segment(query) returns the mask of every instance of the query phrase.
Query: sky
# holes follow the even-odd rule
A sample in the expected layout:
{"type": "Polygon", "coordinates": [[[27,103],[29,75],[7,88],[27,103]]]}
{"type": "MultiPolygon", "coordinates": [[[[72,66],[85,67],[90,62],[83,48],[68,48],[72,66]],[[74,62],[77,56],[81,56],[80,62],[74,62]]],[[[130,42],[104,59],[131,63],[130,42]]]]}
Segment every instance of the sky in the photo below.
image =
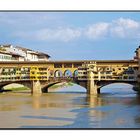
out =
{"type": "Polygon", "coordinates": [[[0,44],[10,44],[20,46],[31,49],[43,52],[48,54],[51,56],[51,60],[122,60],[133,59],[135,50],[140,44],[140,12],[64,12],[59,12],[0,12],[0,44]]]}

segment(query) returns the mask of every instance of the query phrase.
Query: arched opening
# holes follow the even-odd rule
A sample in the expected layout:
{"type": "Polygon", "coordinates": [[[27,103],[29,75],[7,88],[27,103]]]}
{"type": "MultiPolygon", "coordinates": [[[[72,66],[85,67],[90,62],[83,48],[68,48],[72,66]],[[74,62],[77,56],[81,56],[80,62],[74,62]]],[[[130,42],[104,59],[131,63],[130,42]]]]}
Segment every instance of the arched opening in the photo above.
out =
{"type": "Polygon", "coordinates": [[[73,76],[71,71],[70,70],[66,70],[64,73],[64,77],[72,77],[73,76]]]}
{"type": "Polygon", "coordinates": [[[56,70],[54,74],[54,77],[62,77],[63,75],[61,71],[60,70],[56,70]]]}
{"type": "Polygon", "coordinates": [[[61,93],[85,93],[86,91],[87,90],[83,87],[75,83],[69,82],[60,82],[62,83],[56,82],[58,83],[51,83],[51,84],[46,86],[46,87],[43,88],[43,92],[53,92],[58,93],[56,92],[61,93]]]}
{"type": "Polygon", "coordinates": [[[117,96],[117,94],[122,95],[129,95],[133,94],[133,96],[135,92],[136,93],[133,89],[133,85],[128,83],[110,83],[112,84],[105,85],[101,87],[101,93],[102,93],[116,94],[117,96]]]}
{"type": "Polygon", "coordinates": [[[75,70],[73,74],[74,77],[78,77],[78,70],[75,70]]]}
{"type": "Polygon", "coordinates": [[[9,83],[11,84],[2,85],[4,86],[0,89],[3,91],[21,91],[30,90],[30,88],[22,84],[14,83],[9,83]]]}

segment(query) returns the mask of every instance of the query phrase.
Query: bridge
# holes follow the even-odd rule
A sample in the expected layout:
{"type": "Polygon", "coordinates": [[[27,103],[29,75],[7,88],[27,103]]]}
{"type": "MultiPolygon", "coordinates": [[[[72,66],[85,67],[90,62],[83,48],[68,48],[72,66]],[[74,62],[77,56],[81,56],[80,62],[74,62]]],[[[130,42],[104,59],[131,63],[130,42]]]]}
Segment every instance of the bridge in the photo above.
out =
{"type": "Polygon", "coordinates": [[[87,93],[97,95],[102,87],[112,83],[126,83],[131,84],[135,86],[137,85],[138,69],[138,61],[134,60],[83,60],[81,61],[59,61],[37,62],[28,62],[30,61],[17,62],[13,61],[9,62],[0,62],[0,89],[1,89],[5,86],[12,83],[17,83],[22,84],[30,88],[33,96],[39,96],[44,92],[48,92],[48,88],[56,84],[64,82],[70,82],[75,83],[87,89],[87,93]]]}

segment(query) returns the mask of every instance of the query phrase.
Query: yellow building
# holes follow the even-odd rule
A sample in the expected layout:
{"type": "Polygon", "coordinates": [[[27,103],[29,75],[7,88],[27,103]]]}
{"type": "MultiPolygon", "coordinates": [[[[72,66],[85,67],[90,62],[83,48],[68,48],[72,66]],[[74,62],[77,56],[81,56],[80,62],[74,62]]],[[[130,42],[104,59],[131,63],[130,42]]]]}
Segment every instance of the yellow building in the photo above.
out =
{"type": "Polygon", "coordinates": [[[40,67],[34,66],[30,68],[30,80],[48,80],[50,75],[49,72],[49,68],[47,67],[40,67]]]}
{"type": "Polygon", "coordinates": [[[105,65],[104,67],[104,65],[96,64],[96,62],[90,62],[82,64],[82,66],[78,68],[78,80],[100,80],[98,81],[103,80],[129,80],[136,79],[137,73],[137,69],[134,68],[136,67],[122,65],[121,63],[121,65],[115,64],[115,63],[109,66],[105,65]]]}

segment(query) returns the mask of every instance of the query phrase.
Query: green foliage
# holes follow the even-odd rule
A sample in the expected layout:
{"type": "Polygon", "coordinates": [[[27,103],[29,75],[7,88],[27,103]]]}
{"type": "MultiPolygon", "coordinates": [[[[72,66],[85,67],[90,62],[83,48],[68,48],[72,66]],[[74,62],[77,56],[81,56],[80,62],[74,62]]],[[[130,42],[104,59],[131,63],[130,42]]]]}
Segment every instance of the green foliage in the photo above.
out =
{"type": "Polygon", "coordinates": [[[14,88],[9,88],[8,90],[16,91],[29,90],[29,88],[27,87],[16,87],[14,88]]]}
{"type": "Polygon", "coordinates": [[[70,83],[65,83],[53,85],[51,88],[55,89],[56,88],[64,87],[69,86],[73,86],[73,83],[69,82],[70,83]]]}

